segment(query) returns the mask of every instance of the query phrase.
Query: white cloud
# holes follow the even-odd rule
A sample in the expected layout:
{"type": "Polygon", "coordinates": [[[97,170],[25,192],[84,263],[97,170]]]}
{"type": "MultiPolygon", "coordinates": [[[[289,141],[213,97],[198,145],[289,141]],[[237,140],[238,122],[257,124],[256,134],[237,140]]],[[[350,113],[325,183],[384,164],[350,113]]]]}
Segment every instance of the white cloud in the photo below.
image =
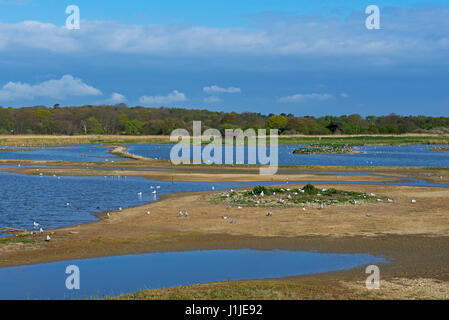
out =
{"type": "Polygon", "coordinates": [[[127,100],[125,96],[119,93],[114,93],[116,92],[112,93],[111,98],[112,99],[110,99],[112,103],[117,103],[115,104],[126,102],[126,100],[127,100]]]}
{"type": "Polygon", "coordinates": [[[311,93],[309,94],[296,94],[289,96],[283,97],[278,100],[281,102],[289,103],[294,102],[299,102],[299,103],[313,100],[316,101],[324,101],[332,99],[334,97],[330,94],[326,93],[321,94],[315,93],[311,93]]]}
{"type": "Polygon", "coordinates": [[[36,97],[48,97],[56,99],[64,99],[70,96],[94,96],[102,94],[100,90],[86,84],[80,78],[75,78],[71,75],[65,75],[60,79],[54,79],[35,84],[31,84],[18,82],[10,82],[4,85],[0,90],[0,101],[8,101],[20,99],[32,100],[36,97]]]}
{"type": "Polygon", "coordinates": [[[341,93],[340,96],[344,98],[348,98],[351,96],[349,94],[345,93],[341,93]]]}
{"type": "Polygon", "coordinates": [[[158,105],[158,106],[171,103],[182,102],[187,101],[185,94],[180,92],[176,90],[173,91],[166,96],[159,96],[161,95],[153,96],[144,96],[140,97],[139,102],[142,104],[152,106],[158,105]]]}
{"type": "Polygon", "coordinates": [[[212,96],[204,98],[204,102],[211,104],[214,104],[222,102],[222,99],[218,98],[220,97],[215,96],[212,96]]]}
{"type": "Polygon", "coordinates": [[[241,91],[241,89],[236,87],[230,87],[226,88],[220,87],[216,85],[211,85],[213,86],[208,86],[203,88],[203,91],[207,93],[240,93],[241,91]]]}
{"type": "Polygon", "coordinates": [[[119,93],[113,92],[109,98],[101,100],[98,100],[93,103],[95,105],[116,105],[121,103],[125,103],[127,100],[126,96],[123,96],[125,95],[119,93]]]}
{"type": "Polygon", "coordinates": [[[126,25],[109,21],[82,21],[81,29],[74,32],[62,26],[34,21],[28,21],[12,24],[0,23],[0,52],[28,52],[30,48],[64,54],[78,53],[85,55],[104,53],[130,53],[142,55],[155,55],[167,57],[224,55],[235,54],[254,56],[269,56],[273,55],[316,58],[323,57],[358,57],[375,60],[375,63],[391,63],[397,61],[425,59],[431,61],[436,57],[446,59],[449,52],[449,7],[431,8],[417,8],[399,9],[385,8],[382,17],[383,30],[366,30],[364,23],[365,15],[360,11],[345,19],[313,17],[293,17],[280,22],[264,22],[254,28],[211,28],[169,24],[165,25],[126,25]]]}

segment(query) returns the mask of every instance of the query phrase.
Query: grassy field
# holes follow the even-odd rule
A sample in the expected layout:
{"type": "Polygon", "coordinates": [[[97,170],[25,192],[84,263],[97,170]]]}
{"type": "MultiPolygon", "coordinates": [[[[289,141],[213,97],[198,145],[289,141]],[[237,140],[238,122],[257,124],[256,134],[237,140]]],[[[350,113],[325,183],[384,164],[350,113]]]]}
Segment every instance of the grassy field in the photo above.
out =
{"type": "Polygon", "coordinates": [[[136,293],[123,295],[111,299],[130,300],[215,300],[252,300],[265,299],[272,300],[293,300],[316,299],[353,299],[357,296],[339,286],[333,286],[333,290],[329,290],[328,284],[320,283],[302,283],[298,281],[272,280],[256,280],[252,281],[243,281],[212,283],[201,284],[189,286],[184,286],[173,288],[150,290],[143,290],[136,293]]]}
{"type": "Polygon", "coordinates": [[[136,293],[122,295],[108,299],[131,300],[258,300],[346,300],[407,299],[411,300],[432,299],[440,300],[449,298],[449,286],[448,282],[432,279],[420,278],[416,279],[402,278],[382,279],[381,290],[367,290],[363,279],[341,280],[322,278],[318,275],[303,278],[283,279],[275,279],[221,282],[201,284],[171,288],[148,290],[143,290],[136,293]]]}
{"type": "MultiPolygon", "coordinates": [[[[135,136],[113,135],[94,135],[72,136],[32,135],[0,135],[0,146],[40,146],[63,145],[90,144],[171,144],[169,136],[135,136]]],[[[435,135],[408,135],[352,135],[344,136],[340,135],[330,136],[279,136],[279,144],[298,144],[302,145],[319,144],[333,144],[358,146],[367,145],[397,145],[420,144],[434,144],[449,145],[449,136],[435,135]]]]}

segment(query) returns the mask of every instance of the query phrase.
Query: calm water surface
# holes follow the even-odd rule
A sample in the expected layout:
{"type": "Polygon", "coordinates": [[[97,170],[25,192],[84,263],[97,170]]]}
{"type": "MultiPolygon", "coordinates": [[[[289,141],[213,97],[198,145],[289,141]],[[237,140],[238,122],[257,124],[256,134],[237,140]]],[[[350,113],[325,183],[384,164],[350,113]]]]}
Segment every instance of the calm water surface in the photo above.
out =
{"type": "MultiPolygon", "coordinates": [[[[304,145],[280,145],[278,149],[279,165],[321,165],[344,166],[414,166],[437,167],[445,167],[449,166],[449,152],[428,150],[427,145],[391,146],[369,146],[357,147],[360,153],[351,154],[329,155],[311,155],[293,154],[293,151],[304,145]]],[[[31,160],[74,161],[88,162],[89,161],[129,161],[129,159],[123,158],[110,154],[108,148],[97,148],[101,145],[90,145],[74,146],[75,145],[62,148],[25,148],[14,151],[0,152],[0,159],[31,160]]],[[[128,151],[134,154],[150,158],[170,160],[170,151],[173,145],[157,145],[143,144],[141,145],[128,145],[128,151]]],[[[248,147],[244,147],[245,152],[244,163],[248,164],[248,147]]],[[[224,164],[226,150],[223,146],[222,151],[224,164]]],[[[237,163],[234,146],[234,163],[237,163]]],[[[249,148],[257,150],[254,146],[249,148]]]]}
{"type": "MultiPolygon", "coordinates": [[[[426,145],[392,146],[370,146],[356,147],[361,152],[356,154],[311,155],[293,154],[293,151],[304,145],[282,145],[278,147],[279,165],[318,165],[341,166],[413,166],[436,167],[445,167],[449,166],[449,152],[428,150],[426,145]]],[[[173,145],[129,145],[128,151],[134,154],[151,158],[164,159],[170,159],[170,151],[173,145]]],[[[248,147],[245,147],[245,165],[248,161],[248,147]]],[[[224,163],[225,151],[225,146],[222,150],[224,163]]],[[[235,150],[234,153],[234,162],[236,162],[235,157],[235,150]]]]}
{"type": "Polygon", "coordinates": [[[245,249],[241,250],[221,250],[155,253],[99,258],[4,268],[0,269],[0,299],[60,299],[98,297],[134,292],[141,289],[160,288],[209,282],[233,280],[272,278],[350,269],[359,266],[386,262],[383,257],[373,256],[366,254],[336,254],[296,251],[260,251],[245,249]],[[64,284],[68,276],[65,272],[68,265],[75,265],[79,267],[80,273],[80,290],[74,291],[68,290],[64,284]]]}
{"type": "Polygon", "coordinates": [[[103,148],[98,145],[68,145],[64,146],[57,146],[61,148],[11,148],[15,151],[0,151],[0,159],[25,160],[70,161],[88,162],[103,161],[126,161],[130,159],[120,157],[109,153],[110,148],[103,148]]]}

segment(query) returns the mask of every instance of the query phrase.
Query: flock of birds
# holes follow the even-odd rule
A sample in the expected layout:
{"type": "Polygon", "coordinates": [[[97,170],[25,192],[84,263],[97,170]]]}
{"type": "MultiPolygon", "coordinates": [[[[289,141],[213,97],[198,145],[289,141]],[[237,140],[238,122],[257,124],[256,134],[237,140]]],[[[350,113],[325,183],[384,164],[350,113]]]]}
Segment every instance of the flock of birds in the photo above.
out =
{"type": "MultiPolygon", "coordinates": [[[[35,221],[33,223],[33,229],[35,230],[39,229],[39,233],[42,234],[44,233],[44,230],[41,226],[40,228],[40,224],[35,221]]],[[[47,234],[46,237],[45,241],[48,242],[52,239],[51,238],[49,234],[47,234]]],[[[37,231],[34,231],[34,233],[37,233],[37,231]]]]}

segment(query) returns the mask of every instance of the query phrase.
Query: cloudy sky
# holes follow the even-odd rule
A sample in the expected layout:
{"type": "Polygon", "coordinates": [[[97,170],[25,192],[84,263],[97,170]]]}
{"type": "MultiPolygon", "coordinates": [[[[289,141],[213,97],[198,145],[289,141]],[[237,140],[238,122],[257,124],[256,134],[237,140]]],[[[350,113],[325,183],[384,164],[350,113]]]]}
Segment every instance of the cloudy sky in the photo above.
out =
{"type": "Polygon", "coordinates": [[[213,0],[118,1],[114,0],[0,0],[0,105],[15,107],[42,104],[80,105],[124,102],[131,106],[170,106],[241,112],[290,113],[297,115],[336,115],[358,113],[365,115],[397,114],[449,115],[449,0],[373,0],[369,1],[353,0],[213,0]],[[380,30],[367,30],[365,8],[373,3],[381,9],[380,30]],[[68,30],[65,26],[67,5],[79,6],[81,19],[80,30],[68,30]]]}

